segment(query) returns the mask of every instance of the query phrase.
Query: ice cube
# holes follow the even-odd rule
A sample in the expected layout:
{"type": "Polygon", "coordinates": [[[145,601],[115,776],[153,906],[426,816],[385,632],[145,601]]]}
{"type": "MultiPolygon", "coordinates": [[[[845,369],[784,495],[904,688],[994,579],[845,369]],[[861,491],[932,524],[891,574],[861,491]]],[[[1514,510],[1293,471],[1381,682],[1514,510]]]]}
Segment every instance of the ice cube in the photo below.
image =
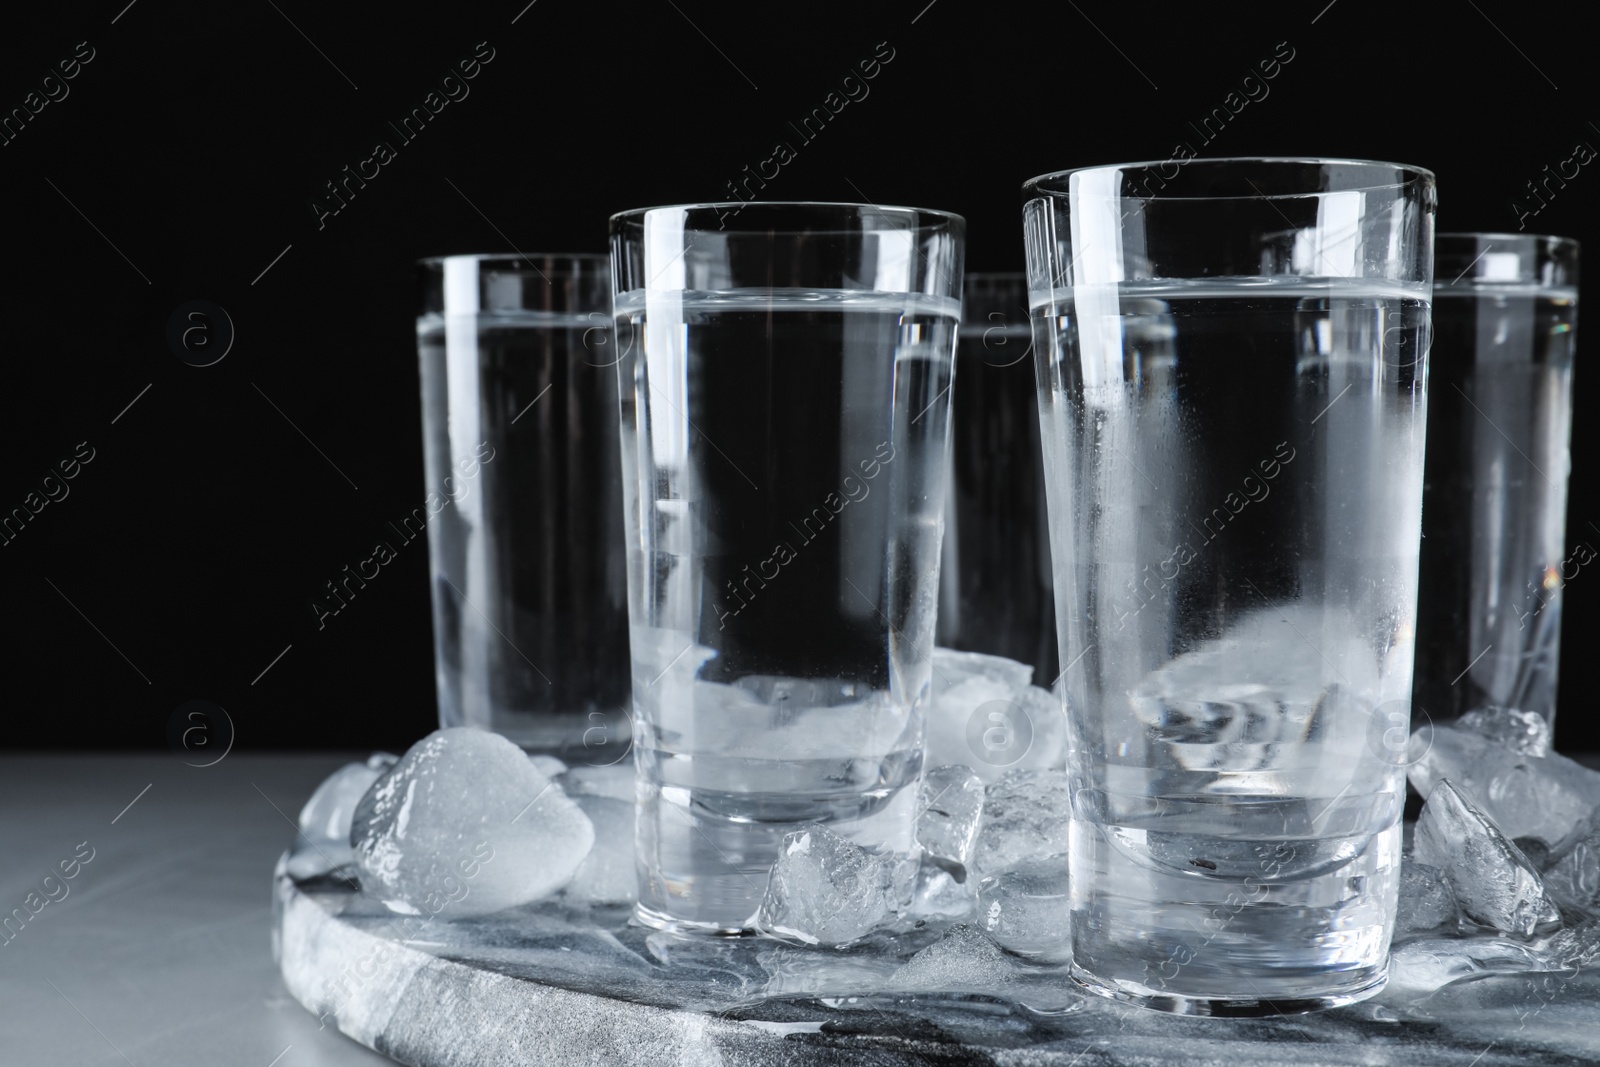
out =
{"type": "Polygon", "coordinates": [[[822,826],[789,832],[782,840],[758,913],[758,925],[769,933],[811,944],[842,945],[861,938],[886,920],[897,901],[894,862],[867,851],[822,826]]]}
{"type": "Polygon", "coordinates": [[[365,891],[399,913],[441,915],[448,919],[482,915],[549,896],[568,882],[594,843],[594,830],[586,815],[510,741],[488,731],[462,727],[437,731],[417,743],[368,790],[355,811],[350,837],[365,891]]]}
{"type": "Polygon", "coordinates": [[[982,780],[967,766],[946,764],[925,773],[920,789],[916,836],[928,859],[949,871],[957,882],[965,882],[967,865],[971,864],[983,807],[985,790],[982,780]]]}
{"type": "Polygon", "coordinates": [[[919,869],[912,903],[906,917],[912,921],[934,919],[947,921],[966,917],[972,914],[976,905],[977,878],[970,878],[958,883],[949,871],[930,862],[925,858],[919,869]]]}
{"type": "Polygon", "coordinates": [[[1552,730],[1548,720],[1538,713],[1508,708],[1482,708],[1464,714],[1452,724],[1455,728],[1475,733],[1505,748],[1526,756],[1545,757],[1550,754],[1552,745],[1552,730]]]}
{"type": "Polygon", "coordinates": [[[299,812],[299,830],[309,840],[321,845],[326,843],[340,845],[348,849],[352,816],[362,797],[387,768],[370,766],[370,762],[358,763],[352,762],[342,766],[320,784],[299,812]]]}
{"type": "Polygon", "coordinates": [[[1448,779],[1439,780],[1418,818],[1414,848],[1415,860],[1441,869],[1450,885],[1463,915],[1481,925],[1527,937],[1561,920],[1558,908],[1548,895],[1539,874],[1520,851],[1483,812],[1474,807],[1448,779]]]}
{"type": "Polygon", "coordinates": [[[999,874],[986,876],[978,887],[977,921],[990,938],[1003,948],[1019,954],[1032,955],[1057,952],[1068,947],[1070,909],[1067,861],[1064,857],[1021,864],[999,874]]]}
{"type": "Polygon", "coordinates": [[[1509,749],[1477,732],[1448,725],[1429,725],[1419,728],[1410,739],[1407,756],[1410,782],[1424,798],[1429,797],[1436,782],[1447,777],[1472,798],[1508,838],[1537,837],[1551,847],[1561,843],[1577,824],[1600,803],[1600,774],[1556,753],[1543,757],[1529,756],[1509,749]]]}
{"type": "Polygon", "coordinates": [[[1576,829],[1543,876],[1547,888],[1556,899],[1569,908],[1591,916],[1600,915],[1600,808],[1576,829]]]}
{"type": "Polygon", "coordinates": [[[1400,881],[1398,906],[1395,920],[1394,939],[1398,941],[1438,933],[1455,931],[1459,922],[1459,911],[1454,892],[1443,871],[1427,863],[1408,860],[1403,863],[1400,881]]]}
{"type": "Polygon", "coordinates": [[[291,876],[302,879],[328,873],[356,860],[349,841],[352,816],[363,795],[397,758],[383,752],[362,763],[350,763],[342,766],[320,784],[301,809],[298,822],[300,833],[291,852],[286,870],[291,876]],[[380,757],[387,757],[387,763],[381,762],[380,757]]]}
{"type": "MultiPolygon", "coordinates": [[[[1370,733],[1380,722],[1370,714],[1381,690],[1380,663],[1371,646],[1347,613],[1312,603],[1286,603],[1243,613],[1217,637],[1203,641],[1150,672],[1129,691],[1128,700],[1154,756],[1188,770],[1247,771],[1270,768],[1278,772],[1304,765],[1308,774],[1380,773],[1384,767],[1365,757],[1372,744],[1370,733]]],[[[1350,782],[1356,795],[1376,791],[1376,783],[1350,782]]],[[[1323,782],[1306,790],[1313,795],[1321,791],[1323,782]]]]}
{"type": "Polygon", "coordinates": [[[987,787],[973,866],[984,875],[998,874],[1025,861],[1047,859],[1066,854],[1069,842],[1070,788],[1065,772],[1048,770],[1012,770],[987,787]]]}
{"type": "Polygon", "coordinates": [[[919,991],[946,993],[989,993],[1005,987],[1016,978],[1015,967],[995,943],[971,925],[959,924],[950,928],[941,940],[919,951],[886,980],[887,988],[896,991],[912,992],[919,991]]]}
{"type": "Polygon", "coordinates": [[[634,901],[637,895],[637,879],[634,852],[635,806],[631,798],[625,801],[605,796],[580,794],[572,798],[594,826],[594,845],[577,869],[563,893],[564,900],[576,903],[624,903],[634,901]]]}
{"type": "Polygon", "coordinates": [[[931,699],[926,712],[925,765],[965,764],[985,782],[995,782],[1006,770],[1054,767],[1061,763],[1065,738],[1065,722],[1058,700],[1049,690],[1029,684],[1034,670],[1029,665],[999,656],[937,648],[933,652],[931,699]]]}

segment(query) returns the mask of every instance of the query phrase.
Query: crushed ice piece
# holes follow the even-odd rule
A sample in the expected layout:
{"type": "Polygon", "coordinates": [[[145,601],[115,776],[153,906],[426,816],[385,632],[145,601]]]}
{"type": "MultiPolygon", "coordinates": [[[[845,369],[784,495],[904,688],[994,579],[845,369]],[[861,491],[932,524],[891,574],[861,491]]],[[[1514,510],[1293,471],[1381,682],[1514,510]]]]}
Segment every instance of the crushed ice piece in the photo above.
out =
{"type": "Polygon", "coordinates": [[[1430,864],[1408,860],[1402,866],[1394,933],[1395,942],[1424,935],[1455,931],[1459,924],[1460,911],[1452,888],[1443,871],[1430,864]]]}
{"type": "Polygon", "coordinates": [[[976,905],[977,879],[970,878],[958,883],[949,871],[929,861],[926,856],[919,869],[912,903],[905,916],[912,920],[953,920],[970,916],[976,905]]]}
{"type": "Polygon", "coordinates": [[[1385,999],[1411,1000],[1429,995],[1451,984],[1495,974],[1562,970],[1569,965],[1558,958],[1560,954],[1541,950],[1541,944],[1496,937],[1448,938],[1417,939],[1394,945],[1390,953],[1389,976],[1383,995],[1385,999]]]}
{"type": "Polygon", "coordinates": [[[1407,753],[1409,782],[1427,799],[1437,781],[1448,778],[1471,797],[1508,838],[1537,837],[1553,848],[1565,839],[1576,824],[1600,804],[1600,774],[1554,752],[1543,758],[1525,755],[1504,747],[1477,732],[1450,725],[1425,725],[1412,734],[1407,753]]]}
{"type": "Polygon", "coordinates": [[[1560,920],[1559,909],[1547,894],[1539,874],[1520,851],[1485,814],[1472,805],[1448,779],[1438,780],[1418,819],[1413,857],[1419,862],[1439,868],[1446,877],[1464,916],[1482,925],[1527,937],[1560,920]]]}
{"type": "MultiPolygon", "coordinates": [[[[1349,614],[1313,603],[1282,603],[1243,613],[1216,637],[1201,642],[1150,672],[1127,692],[1128,705],[1143,725],[1142,735],[1156,757],[1188,770],[1244,771],[1318,764],[1321,776],[1378,776],[1391,772],[1392,766],[1365,756],[1373,744],[1371,705],[1365,696],[1379,689],[1380,663],[1349,614]]],[[[1344,785],[1356,795],[1379,791],[1380,782],[1332,780],[1335,790],[1344,785]]],[[[1318,795],[1321,786],[1312,785],[1306,794],[1318,795]]]]}
{"type": "Polygon", "coordinates": [[[1069,845],[1070,787],[1066,774],[1060,770],[1011,770],[987,788],[973,866],[984,875],[997,874],[1025,861],[1046,859],[1066,854],[1069,845]]]}
{"type": "Polygon", "coordinates": [[[978,887],[977,922],[996,944],[1015,953],[1029,955],[1055,952],[1067,948],[1070,936],[1070,908],[1067,861],[1065,857],[1022,864],[999,874],[986,876],[978,887]]]}
{"type": "Polygon", "coordinates": [[[381,772],[386,771],[394,765],[400,757],[392,753],[379,751],[372,754],[365,762],[367,767],[381,772]]]}
{"type": "MultiPolygon", "coordinates": [[[[349,841],[352,816],[363,795],[388,767],[375,765],[376,755],[364,763],[351,762],[342,766],[320,784],[300,810],[298,822],[299,831],[285,868],[289,875],[298,879],[305,879],[329,873],[356,861],[349,841]]],[[[390,765],[398,757],[388,756],[390,765]]]]}
{"type": "Polygon", "coordinates": [[[1547,889],[1561,904],[1583,914],[1593,916],[1600,915],[1600,808],[1579,826],[1543,875],[1547,889]]]}
{"type": "Polygon", "coordinates": [[[568,796],[587,795],[604,796],[634,804],[636,797],[635,774],[633,760],[625,760],[618,764],[602,766],[582,766],[572,767],[561,776],[560,783],[568,796]]]}
{"type": "Polygon", "coordinates": [[[1552,729],[1549,721],[1538,713],[1508,708],[1483,708],[1463,714],[1454,724],[1455,728],[1476,733],[1501,746],[1525,756],[1546,757],[1552,750],[1552,729]]]}
{"type": "Polygon", "coordinates": [[[637,879],[634,848],[635,807],[631,798],[625,801],[603,796],[580,794],[572,798],[594,826],[594,845],[578,867],[563,893],[564,899],[576,903],[628,903],[637,899],[637,879]]]}
{"type": "Polygon", "coordinates": [[[1047,689],[1032,685],[1033,667],[1004,657],[935,647],[932,658],[932,689],[926,713],[925,766],[967,765],[986,783],[995,781],[1010,768],[1030,769],[1060,766],[1064,756],[1065,720],[1057,698],[1047,689]]]}
{"type": "Polygon", "coordinates": [[[783,838],[758,912],[757,925],[766,932],[812,944],[841,945],[860,939],[885,920],[896,903],[894,862],[870,853],[824,827],[817,826],[791,832],[783,838]]]}
{"type": "Polygon", "coordinates": [[[355,811],[350,837],[360,871],[363,890],[396,912],[461,918],[487,914],[548,896],[568,882],[593,844],[595,830],[583,812],[510,741],[487,731],[463,727],[436,731],[416,744],[368,790],[355,811]]]}
{"type": "Polygon", "coordinates": [[[1564,928],[1544,939],[1542,946],[1549,957],[1555,961],[1558,967],[1579,969],[1587,967],[1600,958],[1600,918],[1592,918],[1573,926],[1564,928]]]}
{"type": "Polygon", "coordinates": [[[319,845],[331,844],[342,845],[348,850],[352,816],[362,797],[387,768],[373,768],[369,762],[348,763],[338,769],[317,787],[300,811],[298,825],[302,834],[319,845]]]}
{"type": "Polygon", "coordinates": [[[1015,967],[1002,950],[983,933],[971,925],[960,924],[950,927],[941,940],[917,952],[887,980],[887,988],[907,992],[920,991],[944,993],[986,993],[1005,987],[1017,978],[1015,967]]]}
{"type": "Polygon", "coordinates": [[[558,758],[545,754],[535,754],[528,755],[529,760],[545,777],[554,778],[562,774],[568,770],[568,765],[558,758]]]}
{"type": "Polygon", "coordinates": [[[921,783],[916,835],[926,857],[950,872],[957,882],[965,882],[967,865],[971,864],[983,807],[985,790],[982,780],[968,767],[961,765],[945,765],[926,772],[921,783]]]}

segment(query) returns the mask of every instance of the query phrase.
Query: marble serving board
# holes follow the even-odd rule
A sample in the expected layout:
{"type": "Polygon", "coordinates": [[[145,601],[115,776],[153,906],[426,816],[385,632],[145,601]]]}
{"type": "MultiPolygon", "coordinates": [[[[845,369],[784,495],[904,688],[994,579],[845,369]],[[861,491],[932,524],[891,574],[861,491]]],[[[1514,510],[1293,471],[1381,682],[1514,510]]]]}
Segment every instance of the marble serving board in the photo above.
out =
{"type": "Polygon", "coordinates": [[[1173,1016],[1081,994],[1059,969],[1016,961],[962,990],[908,990],[903,963],[947,933],[933,928],[907,928],[848,951],[800,948],[764,939],[683,941],[630,924],[629,908],[571,909],[549,902],[460,922],[397,916],[364,897],[338,873],[296,882],[280,868],[274,886],[274,947],[286,988],[324,1024],[402,1063],[426,1067],[520,1067],[589,1064],[763,1065],[920,1064],[1078,1065],[1294,1065],[1460,1064],[1466,1067],[1600,1063],[1600,966],[1555,973],[1491,975],[1419,997],[1388,991],[1360,1005],[1319,1013],[1243,1020],[1173,1016]]]}

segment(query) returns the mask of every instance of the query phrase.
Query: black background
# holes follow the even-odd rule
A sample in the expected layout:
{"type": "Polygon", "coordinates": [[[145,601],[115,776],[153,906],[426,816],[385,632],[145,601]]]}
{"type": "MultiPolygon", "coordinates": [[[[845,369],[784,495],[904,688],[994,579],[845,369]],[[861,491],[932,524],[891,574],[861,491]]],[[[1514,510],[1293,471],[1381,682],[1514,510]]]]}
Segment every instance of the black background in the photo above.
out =
{"type": "MultiPolygon", "coordinates": [[[[230,4],[111,0],[6,13],[0,48],[0,110],[8,114],[85,40],[95,57],[0,150],[4,372],[0,511],[9,512],[85,440],[95,459],[0,552],[6,745],[63,747],[163,747],[176,708],[196,698],[226,707],[241,747],[404,747],[435,724],[426,550],[418,540],[320,631],[309,600],[423,497],[412,261],[444,252],[603,251],[608,214],[644,204],[718,200],[840,82],[885,42],[895,58],[765,189],[764,198],[902,203],[958,211],[969,220],[968,270],[1021,269],[1020,182],[1037,173],[1074,166],[1167,157],[1181,139],[1208,155],[1344,155],[1425,165],[1440,178],[1440,230],[1516,230],[1514,198],[1582,141],[1597,146],[1594,67],[1578,48],[1581,5],[1478,0],[1431,4],[1344,0],[1245,6],[1076,2],[1017,5],[948,0],[779,7],[680,0],[609,4],[548,0],[418,6],[254,0],[230,4]],[[227,358],[203,369],[182,363],[166,342],[169,316],[194,298],[222,305],[237,331],[227,358]],[[385,127],[421,102],[482,41],[494,58],[410,145],[385,127]],[[1283,42],[1295,57],[1208,146],[1190,129],[1283,42]],[[321,227],[311,202],[382,138],[398,156],[321,227]]],[[[1600,607],[1600,577],[1584,569],[1568,586],[1558,746],[1600,749],[1586,684],[1600,607]]],[[[1600,544],[1596,428],[1586,422],[1600,379],[1579,357],[1568,544],[1600,544]]],[[[1588,239],[1600,174],[1590,163],[1526,227],[1588,239]]]]}

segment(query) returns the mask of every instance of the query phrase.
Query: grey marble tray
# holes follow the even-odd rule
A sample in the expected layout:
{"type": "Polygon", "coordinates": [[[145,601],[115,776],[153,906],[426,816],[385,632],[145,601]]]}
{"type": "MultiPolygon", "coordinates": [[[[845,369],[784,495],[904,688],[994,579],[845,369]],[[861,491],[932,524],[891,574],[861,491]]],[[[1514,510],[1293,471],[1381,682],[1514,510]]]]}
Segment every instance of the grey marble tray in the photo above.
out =
{"type": "Polygon", "coordinates": [[[943,931],[909,928],[852,952],[801,949],[763,940],[683,942],[628,924],[629,909],[572,910],[548,903],[455,923],[393,916],[332,875],[295,882],[280,869],[275,881],[274,949],[289,993],[331,1027],[400,1062],[425,1067],[518,1067],[547,1064],[807,1065],[822,1064],[1150,1065],[1374,1065],[1379,1064],[1558,1065],[1600,1062],[1600,966],[1553,973],[1491,975],[1420,997],[1389,990],[1364,1004],[1317,1014],[1246,1020],[1175,1017],[1079,994],[1061,972],[1006,960],[982,989],[932,993],[909,988],[903,961],[940,938],[943,931]]]}

